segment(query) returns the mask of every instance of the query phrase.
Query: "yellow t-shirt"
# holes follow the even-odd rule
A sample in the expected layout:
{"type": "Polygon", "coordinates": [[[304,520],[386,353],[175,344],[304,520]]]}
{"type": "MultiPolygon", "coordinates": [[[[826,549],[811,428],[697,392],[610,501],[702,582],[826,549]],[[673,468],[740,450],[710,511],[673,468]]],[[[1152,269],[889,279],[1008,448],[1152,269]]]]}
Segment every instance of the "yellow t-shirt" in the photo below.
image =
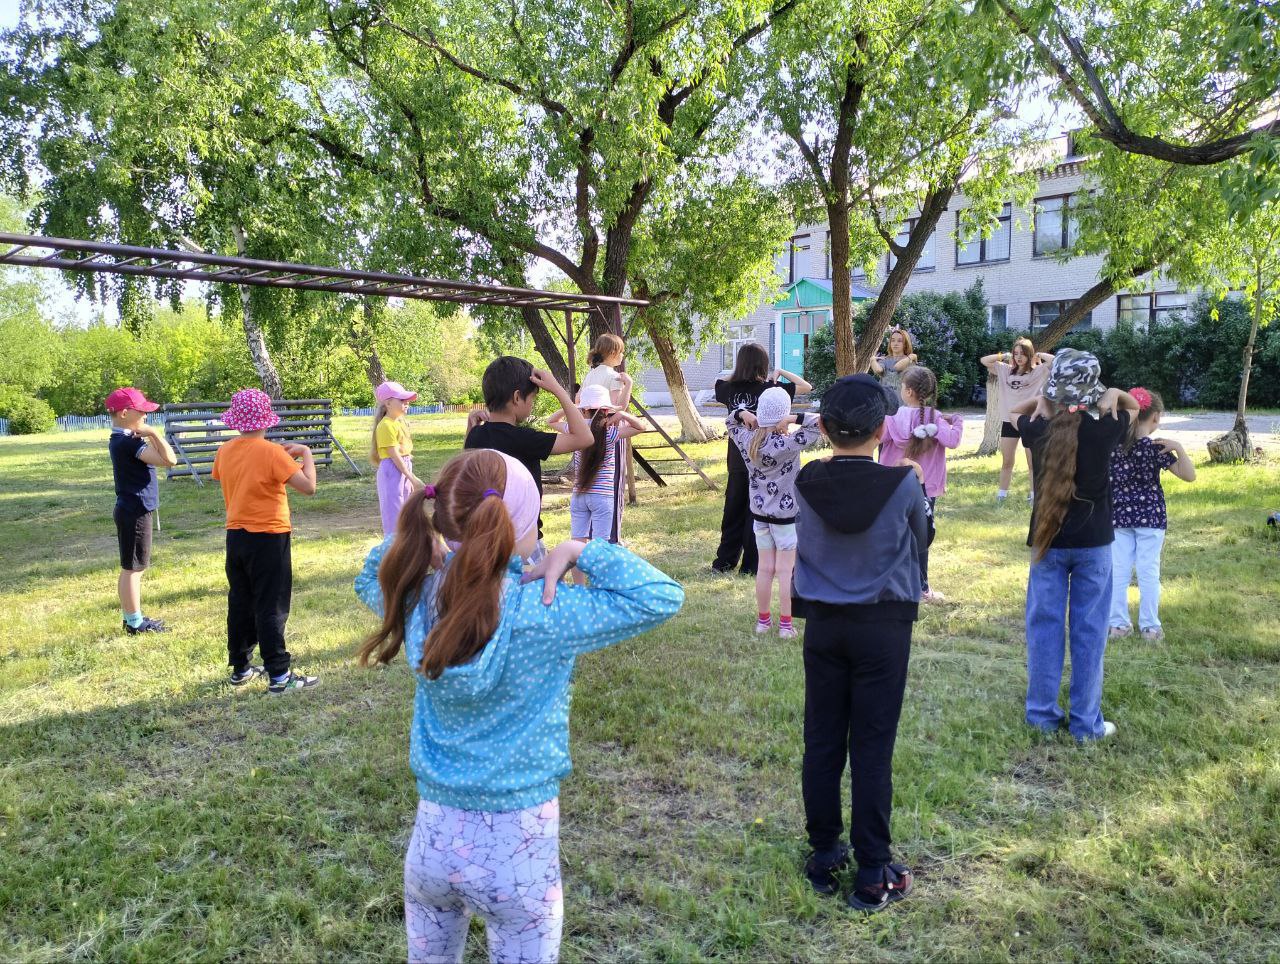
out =
{"type": "Polygon", "coordinates": [[[411,455],[413,447],[411,434],[403,419],[384,417],[378,424],[375,434],[378,456],[380,461],[389,457],[392,447],[398,447],[399,452],[402,457],[411,455]]]}

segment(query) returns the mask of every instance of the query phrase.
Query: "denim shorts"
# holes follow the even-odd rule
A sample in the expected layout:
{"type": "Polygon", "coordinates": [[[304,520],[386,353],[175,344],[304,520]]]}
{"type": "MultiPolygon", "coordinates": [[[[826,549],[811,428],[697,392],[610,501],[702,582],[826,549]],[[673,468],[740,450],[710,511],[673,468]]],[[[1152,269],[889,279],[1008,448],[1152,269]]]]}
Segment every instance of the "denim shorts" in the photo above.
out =
{"type": "Polygon", "coordinates": [[[612,495],[596,493],[582,493],[574,492],[570,499],[571,538],[578,539],[599,538],[609,540],[613,530],[614,504],[612,495]]]}
{"type": "Polygon", "coordinates": [[[795,551],[798,545],[796,523],[776,523],[753,520],[753,529],[758,549],[762,551],[770,550],[795,551]]]}

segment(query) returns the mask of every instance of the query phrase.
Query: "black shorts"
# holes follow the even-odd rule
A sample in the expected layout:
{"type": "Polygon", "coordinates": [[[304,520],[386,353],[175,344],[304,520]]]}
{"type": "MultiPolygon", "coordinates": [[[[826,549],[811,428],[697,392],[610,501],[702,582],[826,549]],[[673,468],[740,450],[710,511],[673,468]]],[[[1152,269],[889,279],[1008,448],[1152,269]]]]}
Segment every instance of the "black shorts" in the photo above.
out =
{"type": "Polygon", "coordinates": [[[136,514],[117,506],[114,512],[114,519],[117,531],[121,569],[129,571],[143,571],[149,567],[152,544],[152,512],[148,511],[141,514],[136,514]]]}
{"type": "Polygon", "coordinates": [[[1001,438],[1021,439],[1021,435],[1015,425],[1008,421],[1003,421],[1001,427],[1001,438]]]}

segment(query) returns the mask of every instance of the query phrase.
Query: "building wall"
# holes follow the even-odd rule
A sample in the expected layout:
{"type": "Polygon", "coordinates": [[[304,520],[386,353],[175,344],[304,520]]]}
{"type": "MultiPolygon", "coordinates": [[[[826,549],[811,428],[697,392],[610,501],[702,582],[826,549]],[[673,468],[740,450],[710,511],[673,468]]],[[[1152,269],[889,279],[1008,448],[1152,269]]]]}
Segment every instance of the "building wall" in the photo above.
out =
{"type": "MultiPolygon", "coordinates": [[[[973,265],[957,264],[955,236],[958,214],[969,202],[959,194],[941,217],[933,238],[934,267],[915,270],[904,293],[964,291],[981,277],[989,305],[1005,308],[1005,327],[1013,332],[1031,329],[1033,303],[1075,300],[1098,281],[1104,258],[1099,255],[1060,261],[1051,256],[1034,254],[1032,210],[1028,207],[1012,204],[1009,258],[1002,262],[973,265]]],[[[800,226],[793,244],[795,250],[785,252],[776,260],[780,285],[803,277],[829,278],[826,224],[800,226]]],[[[709,391],[725,371],[721,356],[727,357],[721,346],[709,345],[700,360],[690,359],[683,367],[691,394],[709,391]]],[[[1041,174],[1036,198],[1079,193],[1084,187],[1085,177],[1081,163],[1067,160],[1041,174]]],[[[728,338],[754,339],[767,346],[772,356],[775,349],[769,330],[777,317],[763,298],[761,306],[747,317],[730,325],[728,338]]],[[[642,370],[638,377],[651,404],[663,404],[671,399],[660,368],[642,370]]],[[[1092,310],[1092,327],[1108,329],[1116,324],[1118,303],[1115,296],[1092,310]]],[[[855,274],[854,281],[878,291],[889,266],[883,256],[872,279],[855,274]]]]}

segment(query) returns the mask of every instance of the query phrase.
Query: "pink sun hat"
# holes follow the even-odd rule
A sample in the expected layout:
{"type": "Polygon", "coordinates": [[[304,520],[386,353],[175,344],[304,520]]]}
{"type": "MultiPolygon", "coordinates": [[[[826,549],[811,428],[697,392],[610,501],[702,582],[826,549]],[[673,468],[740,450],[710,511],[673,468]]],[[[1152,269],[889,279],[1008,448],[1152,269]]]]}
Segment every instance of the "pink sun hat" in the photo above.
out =
{"type": "Polygon", "coordinates": [[[404,401],[413,401],[418,397],[417,393],[407,390],[400,383],[392,381],[383,381],[375,390],[375,398],[380,404],[392,399],[398,399],[404,401]]]}
{"type": "Polygon", "coordinates": [[[273,409],[271,398],[262,389],[248,388],[237,392],[232,397],[229,409],[224,414],[222,420],[227,427],[239,432],[249,432],[271,428],[279,424],[280,419],[273,409]]]}

